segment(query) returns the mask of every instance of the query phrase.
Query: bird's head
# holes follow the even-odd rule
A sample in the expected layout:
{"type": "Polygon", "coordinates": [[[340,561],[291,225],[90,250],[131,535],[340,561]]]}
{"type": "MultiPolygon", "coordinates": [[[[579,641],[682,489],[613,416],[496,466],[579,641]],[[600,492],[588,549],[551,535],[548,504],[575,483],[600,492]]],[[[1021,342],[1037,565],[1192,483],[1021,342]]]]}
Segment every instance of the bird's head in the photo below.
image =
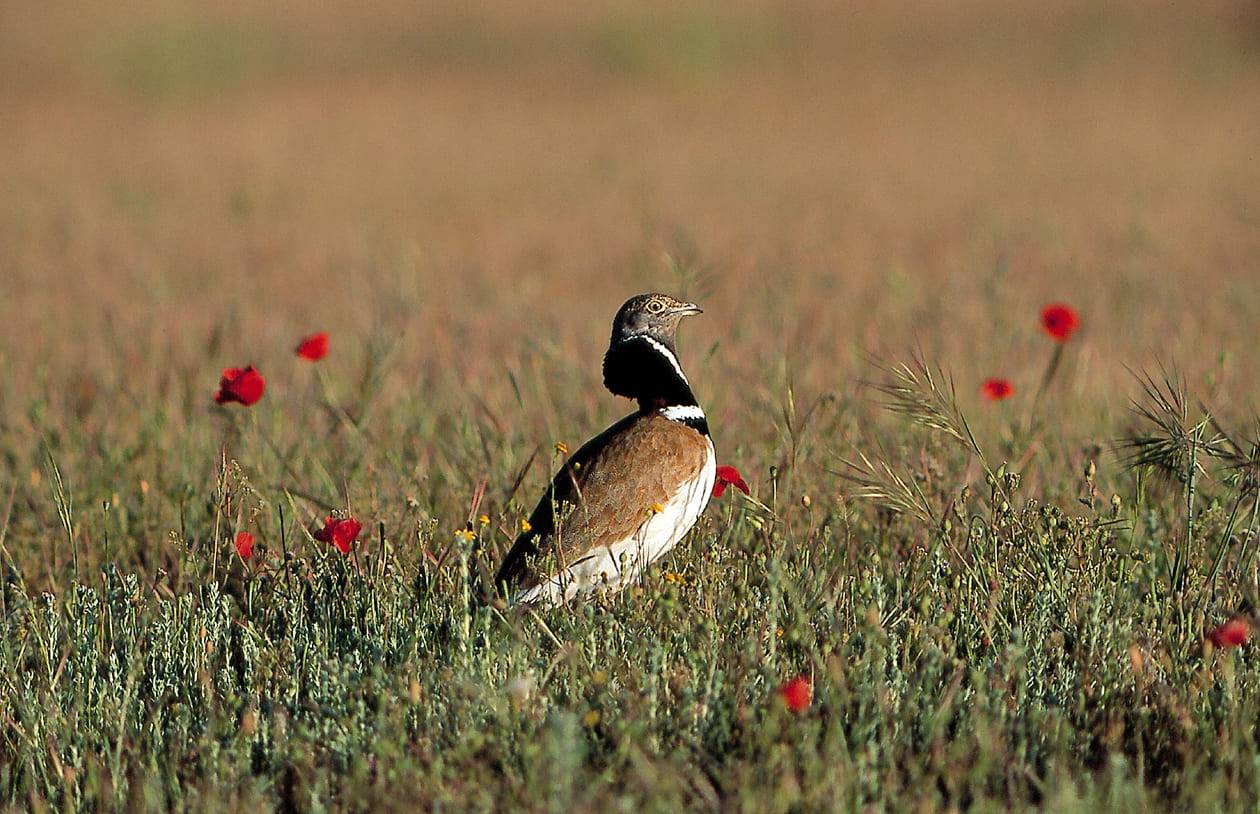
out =
{"type": "Polygon", "coordinates": [[[610,345],[615,346],[627,340],[639,337],[651,338],[673,350],[679,323],[683,317],[702,313],[702,309],[692,303],[682,301],[661,293],[645,293],[631,298],[622,305],[614,319],[610,345]]]}

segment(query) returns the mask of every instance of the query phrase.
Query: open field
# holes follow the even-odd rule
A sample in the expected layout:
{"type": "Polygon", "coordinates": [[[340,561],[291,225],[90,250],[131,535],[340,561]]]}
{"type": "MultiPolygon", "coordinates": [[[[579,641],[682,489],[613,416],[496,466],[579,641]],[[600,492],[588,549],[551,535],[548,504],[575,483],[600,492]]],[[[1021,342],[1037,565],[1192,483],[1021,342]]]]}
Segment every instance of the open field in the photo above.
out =
{"type": "Polygon", "coordinates": [[[395,1],[173,3],[0,5],[0,762],[0,805],[13,810],[206,809],[844,810],[985,808],[1254,810],[1260,802],[1260,676],[1251,642],[1225,651],[1203,643],[1220,622],[1257,612],[1260,355],[1260,14],[1252,3],[834,4],[826,2],[472,3],[420,9],[395,1]],[[681,355],[713,427],[719,458],[744,472],[756,501],[729,491],[637,592],[528,616],[470,601],[469,575],[495,565],[556,464],[555,442],[574,447],[629,409],[601,388],[599,363],[616,306],[644,289],[692,297],[706,312],[683,328],[681,355]],[[872,387],[918,354],[957,389],[935,401],[872,387]],[[1186,391],[1184,414],[1145,422],[1129,405],[1150,400],[1132,371],[1162,371],[1186,391]],[[249,364],[267,376],[266,396],[252,407],[213,404],[221,369],[249,364]],[[1037,325],[1042,305],[1069,301],[1083,322],[1039,395],[1056,344],[1037,325]],[[330,511],[350,512],[366,526],[350,559],[310,536],[330,511]],[[812,677],[810,707],[788,711],[774,689],[797,674],[812,677]],[[293,357],[299,337],[329,331],[331,354],[315,364],[293,357]],[[1131,466],[1118,443],[1158,439],[1147,466],[1131,466]],[[979,392],[989,376],[1010,378],[1016,395],[991,404],[979,392]],[[246,564],[231,543],[245,529],[258,541],[246,564]]]}

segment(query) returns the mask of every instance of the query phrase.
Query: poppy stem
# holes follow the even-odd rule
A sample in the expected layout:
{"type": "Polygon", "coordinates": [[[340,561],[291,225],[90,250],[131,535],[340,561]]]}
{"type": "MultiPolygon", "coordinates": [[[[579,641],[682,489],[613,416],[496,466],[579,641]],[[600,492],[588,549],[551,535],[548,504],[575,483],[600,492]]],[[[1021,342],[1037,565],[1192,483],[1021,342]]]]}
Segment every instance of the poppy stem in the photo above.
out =
{"type": "Polygon", "coordinates": [[[220,445],[218,465],[219,469],[216,485],[217,489],[213,527],[211,538],[211,582],[217,582],[217,567],[220,547],[224,542],[221,535],[221,523],[227,504],[230,499],[228,492],[228,468],[227,441],[223,440],[220,445]]]}
{"type": "Polygon", "coordinates": [[[1221,539],[1213,563],[1209,579],[1211,594],[1215,598],[1218,578],[1225,556],[1229,548],[1239,515],[1239,511],[1247,496],[1246,492],[1240,492],[1234,503],[1225,528],[1221,535],[1221,539]]]}
{"type": "MultiPolygon", "coordinates": [[[[15,580],[24,594],[26,590],[25,580],[22,572],[17,567],[5,544],[11,518],[16,492],[17,485],[16,480],[11,484],[10,493],[2,522],[0,522],[0,554],[8,565],[8,573],[15,575],[15,580]]],[[[8,618],[7,592],[0,589],[0,616],[8,618]]]]}
{"type": "Polygon", "coordinates": [[[1031,434],[1038,414],[1040,403],[1059,370],[1064,353],[1065,344],[1060,341],[1056,346],[1038,386],[1031,404],[1027,424],[1027,433],[1031,434]]]}
{"type": "Polygon", "coordinates": [[[110,562],[110,550],[109,519],[111,504],[107,499],[102,505],[103,516],[104,560],[106,563],[110,562]]]}
{"type": "Polygon", "coordinates": [[[1246,530],[1241,537],[1240,551],[1237,561],[1237,573],[1243,575],[1249,573],[1251,569],[1251,562],[1256,552],[1256,546],[1251,545],[1257,521],[1260,517],[1260,496],[1254,496],[1251,512],[1251,517],[1246,530]]]}
{"type": "Polygon", "coordinates": [[[280,538],[282,553],[282,565],[287,590],[290,598],[294,597],[290,567],[289,556],[287,548],[286,528],[284,511],[282,502],[276,502],[279,510],[280,534],[280,538]]]}

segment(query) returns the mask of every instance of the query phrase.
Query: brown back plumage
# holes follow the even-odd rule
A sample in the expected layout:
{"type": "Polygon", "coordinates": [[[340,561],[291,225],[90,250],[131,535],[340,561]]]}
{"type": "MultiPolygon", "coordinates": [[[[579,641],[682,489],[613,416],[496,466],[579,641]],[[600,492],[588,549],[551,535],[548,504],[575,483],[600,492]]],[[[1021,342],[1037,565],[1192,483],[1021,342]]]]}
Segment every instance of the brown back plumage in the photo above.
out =
{"type": "Polygon", "coordinates": [[[639,412],[620,420],[576,452],[563,466],[529,519],[530,531],[519,536],[500,569],[496,582],[517,589],[531,588],[547,576],[537,569],[552,556],[561,569],[592,551],[629,538],[647,521],[654,506],[664,505],[680,487],[698,477],[707,460],[709,441],[696,429],[653,412],[639,412]]]}

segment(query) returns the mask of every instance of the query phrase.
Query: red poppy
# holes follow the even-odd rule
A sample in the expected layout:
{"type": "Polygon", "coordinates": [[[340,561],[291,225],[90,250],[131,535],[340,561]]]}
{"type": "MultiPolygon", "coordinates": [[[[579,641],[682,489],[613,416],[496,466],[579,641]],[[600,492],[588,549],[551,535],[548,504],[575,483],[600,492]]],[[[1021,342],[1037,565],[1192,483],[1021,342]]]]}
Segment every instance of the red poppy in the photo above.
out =
{"type": "Polygon", "coordinates": [[[228,368],[223,370],[219,388],[215,396],[215,402],[221,405],[234,402],[247,406],[253,405],[260,400],[264,393],[265,383],[263,376],[251,365],[243,369],[239,368],[228,368]]]}
{"type": "Polygon", "coordinates": [[[1241,645],[1247,641],[1250,635],[1251,628],[1247,620],[1239,616],[1234,616],[1214,629],[1209,633],[1208,638],[1216,648],[1227,648],[1241,645]]]}
{"type": "Polygon", "coordinates": [[[990,401],[1001,401],[1006,399],[1013,395],[1014,391],[1014,387],[1008,379],[1002,378],[990,378],[983,383],[981,390],[983,397],[990,401]]]}
{"type": "Polygon", "coordinates": [[[319,332],[303,338],[295,350],[295,354],[300,358],[311,361],[317,361],[324,358],[328,354],[329,337],[326,332],[319,332]]]}
{"type": "Polygon", "coordinates": [[[244,560],[249,560],[252,556],[254,544],[254,537],[249,531],[241,531],[236,536],[234,545],[237,553],[244,560]]]}
{"type": "Polygon", "coordinates": [[[720,498],[728,486],[733,486],[747,495],[750,494],[749,488],[736,467],[724,465],[717,467],[715,481],[712,492],[712,498],[720,498]]]}
{"type": "Polygon", "coordinates": [[[791,712],[800,713],[807,709],[810,705],[812,698],[812,683],[810,677],[801,675],[791,679],[780,686],[776,692],[791,712]]]}
{"type": "Polygon", "coordinates": [[[329,515],[324,522],[324,528],[315,532],[313,536],[316,540],[334,545],[343,555],[348,555],[362,528],[362,524],[353,518],[338,518],[329,515]]]}
{"type": "Polygon", "coordinates": [[[1043,330],[1053,339],[1060,342],[1066,342],[1079,327],[1080,323],[1077,312],[1069,305],[1061,303],[1055,303],[1045,307],[1042,312],[1041,319],[1043,330]]]}

